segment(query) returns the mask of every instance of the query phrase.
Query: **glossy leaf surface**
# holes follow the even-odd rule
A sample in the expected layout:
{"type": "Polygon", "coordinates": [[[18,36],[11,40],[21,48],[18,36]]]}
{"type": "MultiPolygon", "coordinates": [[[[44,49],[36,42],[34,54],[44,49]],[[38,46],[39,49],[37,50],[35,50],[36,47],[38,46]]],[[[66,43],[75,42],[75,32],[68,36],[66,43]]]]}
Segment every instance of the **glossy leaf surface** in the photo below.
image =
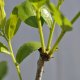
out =
{"type": "Polygon", "coordinates": [[[51,28],[53,23],[52,15],[51,14],[46,6],[43,6],[41,9],[41,15],[45,21],[48,25],[49,28],[51,28]]]}

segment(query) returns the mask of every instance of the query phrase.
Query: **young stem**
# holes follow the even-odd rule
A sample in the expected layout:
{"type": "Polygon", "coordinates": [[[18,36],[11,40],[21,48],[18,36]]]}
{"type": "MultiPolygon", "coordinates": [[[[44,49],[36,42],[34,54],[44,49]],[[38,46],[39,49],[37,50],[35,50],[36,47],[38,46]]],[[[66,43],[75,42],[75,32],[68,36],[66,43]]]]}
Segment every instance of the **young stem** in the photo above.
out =
{"type": "Polygon", "coordinates": [[[11,42],[10,41],[8,42],[10,49],[11,54],[10,52],[10,54],[15,65],[18,75],[20,80],[22,80],[21,73],[20,72],[20,68],[17,62],[16,61],[15,56],[14,58],[14,54],[12,48],[11,42]]]}
{"type": "MultiPolygon", "coordinates": [[[[55,28],[55,24],[56,24],[54,20],[51,30],[50,28],[50,32],[48,40],[47,49],[48,51],[50,48],[51,43],[53,35],[54,30],[55,28]]],[[[58,8],[59,10],[61,6],[64,1],[65,0],[60,0],[62,1],[58,0],[57,10],[58,8]]],[[[48,6],[50,7],[51,10],[52,8],[49,4],[48,2],[48,6]]]]}
{"type": "Polygon", "coordinates": [[[55,43],[49,53],[49,54],[51,57],[56,48],[59,43],[63,37],[65,33],[65,31],[62,31],[55,43]]]}
{"type": "Polygon", "coordinates": [[[72,25],[80,16],[80,13],[79,11],[71,21],[72,25]]]}
{"type": "Polygon", "coordinates": [[[48,41],[47,48],[47,50],[50,50],[50,46],[52,41],[53,34],[55,27],[55,21],[54,21],[51,29],[50,30],[48,41]]]}
{"type": "Polygon", "coordinates": [[[42,29],[41,18],[40,20],[41,16],[39,10],[38,11],[37,9],[36,14],[38,25],[40,37],[40,39],[42,47],[43,53],[45,52],[45,46],[43,33],[42,29]]]}
{"type": "Polygon", "coordinates": [[[40,59],[42,58],[40,57],[37,63],[37,71],[35,80],[41,80],[42,78],[42,76],[44,68],[44,60],[40,59]]]}

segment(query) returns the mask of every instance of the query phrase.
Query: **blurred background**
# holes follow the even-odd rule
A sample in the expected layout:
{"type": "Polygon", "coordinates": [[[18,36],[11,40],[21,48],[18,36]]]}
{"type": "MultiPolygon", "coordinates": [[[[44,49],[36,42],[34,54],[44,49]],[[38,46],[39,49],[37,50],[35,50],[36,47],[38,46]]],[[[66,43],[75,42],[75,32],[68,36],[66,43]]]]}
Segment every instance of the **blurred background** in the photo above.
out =
{"type": "MultiPolygon", "coordinates": [[[[80,18],[74,23],[73,28],[73,30],[65,35],[59,45],[59,50],[54,54],[54,58],[50,60],[51,61],[45,63],[44,73],[43,76],[42,80],[80,80],[80,18]]],[[[39,41],[39,37],[38,30],[36,29],[34,29],[23,23],[22,23],[19,30],[15,36],[12,41],[13,49],[16,57],[16,53],[19,47],[24,43],[30,41],[39,41]]],[[[36,71],[37,67],[37,62],[39,55],[38,51],[35,52],[29,56],[20,64],[21,72],[23,80],[35,80],[36,71]]],[[[64,3],[61,8],[62,13],[70,20],[75,16],[78,11],[80,11],[80,0],[64,0],[64,3]]],[[[8,63],[8,69],[9,67],[8,73],[5,77],[4,80],[19,80],[18,77],[17,73],[16,72],[15,67],[13,63],[11,58],[8,55],[0,54],[0,61],[6,60],[8,63]]],[[[25,0],[5,0],[5,8],[7,16],[7,18],[8,18],[11,12],[14,7],[15,6],[20,3],[24,1],[25,0]]],[[[49,32],[48,27],[47,28],[45,24],[43,28],[46,44],[47,42],[47,40],[49,32]]],[[[56,24],[56,26],[53,42],[51,43],[54,43],[60,31],[60,29],[56,24]]],[[[6,41],[2,38],[0,38],[0,42],[1,41],[7,45],[6,41]]],[[[51,0],[56,4],[57,4],[57,0],[51,0]]]]}

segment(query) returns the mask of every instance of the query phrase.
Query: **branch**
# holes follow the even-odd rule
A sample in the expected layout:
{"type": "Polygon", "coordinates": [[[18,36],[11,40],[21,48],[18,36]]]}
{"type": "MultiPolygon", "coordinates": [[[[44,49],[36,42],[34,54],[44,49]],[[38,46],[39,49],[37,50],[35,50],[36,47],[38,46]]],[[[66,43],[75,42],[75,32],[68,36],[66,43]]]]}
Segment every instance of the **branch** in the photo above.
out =
{"type": "Polygon", "coordinates": [[[40,57],[37,63],[37,71],[35,80],[41,80],[42,78],[42,76],[44,68],[44,59],[43,61],[41,57],[40,57]]]}
{"type": "Polygon", "coordinates": [[[72,25],[80,16],[80,13],[79,11],[71,21],[72,25]]]}

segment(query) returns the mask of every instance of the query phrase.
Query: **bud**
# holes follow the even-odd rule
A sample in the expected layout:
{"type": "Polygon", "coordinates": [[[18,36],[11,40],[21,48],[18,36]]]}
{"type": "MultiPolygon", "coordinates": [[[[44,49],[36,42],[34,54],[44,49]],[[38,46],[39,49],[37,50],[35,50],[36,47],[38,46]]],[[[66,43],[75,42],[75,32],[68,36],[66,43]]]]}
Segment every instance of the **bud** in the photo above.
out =
{"type": "Polygon", "coordinates": [[[4,26],[5,24],[5,20],[6,16],[4,8],[4,0],[0,0],[0,28],[4,26]]]}

